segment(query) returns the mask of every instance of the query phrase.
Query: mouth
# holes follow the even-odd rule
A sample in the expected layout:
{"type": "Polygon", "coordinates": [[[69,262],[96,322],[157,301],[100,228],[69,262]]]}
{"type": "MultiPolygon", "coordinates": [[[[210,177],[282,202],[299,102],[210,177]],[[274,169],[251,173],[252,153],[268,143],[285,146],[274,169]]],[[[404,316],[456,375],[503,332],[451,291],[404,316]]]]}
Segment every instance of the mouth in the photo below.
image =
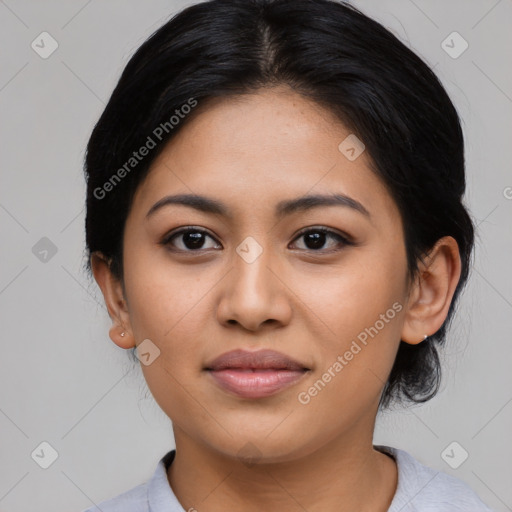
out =
{"type": "Polygon", "coordinates": [[[224,390],[243,398],[262,398],[273,395],[295,384],[311,370],[294,359],[272,350],[261,350],[254,352],[242,350],[234,350],[221,355],[203,368],[212,378],[214,382],[224,390]]]}

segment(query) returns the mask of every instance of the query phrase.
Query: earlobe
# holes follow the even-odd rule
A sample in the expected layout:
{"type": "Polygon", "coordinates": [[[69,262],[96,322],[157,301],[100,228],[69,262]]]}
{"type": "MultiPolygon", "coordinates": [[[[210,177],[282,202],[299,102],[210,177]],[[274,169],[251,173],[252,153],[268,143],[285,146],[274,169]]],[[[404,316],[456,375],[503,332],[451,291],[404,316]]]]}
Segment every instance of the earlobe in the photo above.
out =
{"type": "Polygon", "coordinates": [[[458,245],[454,238],[449,235],[438,240],[423,260],[419,262],[417,277],[410,292],[401,337],[404,342],[411,344],[419,344],[430,335],[436,332],[442,325],[446,319],[461,272],[461,263],[458,245]]]}
{"type": "Polygon", "coordinates": [[[98,252],[94,252],[91,256],[91,266],[93,273],[95,279],[102,292],[109,315],[113,323],[109,331],[110,337],[114,343],[122,348],[128,349],[135,346],[134,340],[131,331],[129,315],[120,281],[112,274],[108,260],[104,255],[98,252]]]}
{"type": "Polygon", "coordinates": [[[129,349],[135,347],[135,344],[133,336],[130,331],[121,326],[116,322],[114,322],[109,331],[109,335],[113,342],[120,347],[124,349],[129,349]]]}

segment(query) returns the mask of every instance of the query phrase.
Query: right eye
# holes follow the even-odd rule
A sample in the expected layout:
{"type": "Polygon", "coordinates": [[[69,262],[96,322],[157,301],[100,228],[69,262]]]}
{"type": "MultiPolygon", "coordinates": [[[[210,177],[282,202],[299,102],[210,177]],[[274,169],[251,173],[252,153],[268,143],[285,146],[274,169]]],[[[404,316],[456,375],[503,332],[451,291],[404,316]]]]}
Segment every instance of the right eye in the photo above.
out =
{"type": "MultiPolygon", "coordinates": [[[[165,246],[171,246],[171,250],[187,252],[197,252],[201,250],[205,250],[205,242],[206,238],[215,239],[205,231],[194,227],[188,227],[168,234],[162,241],[161,244],[165,246]],[[179,243],[174,243],[176,239],[179,243]]],[[[214,249],[219,247],[206,247],[206,249],[214,249]]]]}

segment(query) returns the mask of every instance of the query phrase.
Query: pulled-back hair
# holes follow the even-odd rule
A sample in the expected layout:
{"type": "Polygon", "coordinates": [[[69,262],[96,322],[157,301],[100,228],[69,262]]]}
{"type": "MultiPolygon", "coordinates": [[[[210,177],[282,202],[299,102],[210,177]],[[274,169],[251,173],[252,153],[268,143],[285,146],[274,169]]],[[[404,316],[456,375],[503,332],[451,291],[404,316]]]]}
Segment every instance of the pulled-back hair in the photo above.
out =
{"type": "Polygon", "coordinates": [[[398,207],[403,221],[409,278],[415,278],[421,258],[443,236],[450,235],[458,242],[462,266],[461,274],[446,320],[439,330],[417,346],[402,341],[381,398],[380,407],[386,407],[393,401],[425,402],[437,393],[440,381],[440,363],[436,346],[443,344],[458,296],[468,277],[474,237],[473,224],[462,202],[465,189],[464,140],[457,111],[436,75],[419,57],[384,27],[349,4],[326,0],[212,0],[190,6],[173,17],[149,37],[128,62],[116,87],[89,140],[85,164],[87,187],[86,216],[87,270],[91,276],[90,255],[97,250],[108,259],[112,273],[123,283],[123,232],[133,197],[159,152],[180,129],[207,107],[210,99],[256,92],[262,88],[285,85],[334,113],[348,129],[364,142],[374,171],[386,186],[398,207]],[[143,159],[133,161],[133,152],[148,144],[149,136],[154,145],[143,159]]]}

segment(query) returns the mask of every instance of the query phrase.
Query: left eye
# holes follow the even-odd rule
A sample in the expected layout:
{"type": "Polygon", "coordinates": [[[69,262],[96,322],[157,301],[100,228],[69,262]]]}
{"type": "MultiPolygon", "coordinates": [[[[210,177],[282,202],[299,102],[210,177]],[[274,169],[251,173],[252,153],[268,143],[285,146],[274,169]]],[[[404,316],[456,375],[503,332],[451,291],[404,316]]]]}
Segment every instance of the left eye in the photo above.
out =
{"type": "Polygon", "coordinates": [[[349,241],[341,235],[328,229],[320,227],[321,228],[311,228],[300,233],[296,240],[304,239],[306,247],[305,250],[310,250],[317,251],[323,247],[329,238],[337,240],[338,244],[334,244],[334,250],[336,250],[336,245],[349,245],[349,241]]]}

